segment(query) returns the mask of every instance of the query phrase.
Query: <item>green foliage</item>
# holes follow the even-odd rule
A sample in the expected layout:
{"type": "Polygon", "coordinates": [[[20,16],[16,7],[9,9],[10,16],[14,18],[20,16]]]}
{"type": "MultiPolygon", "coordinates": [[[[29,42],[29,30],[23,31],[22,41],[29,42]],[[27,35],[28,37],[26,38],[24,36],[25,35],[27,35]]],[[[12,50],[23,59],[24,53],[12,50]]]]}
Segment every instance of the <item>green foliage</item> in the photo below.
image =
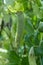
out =
{"type": "Polygon", "coordinates": [[[43,65],[43,0],[0,0],[0,65],[43,65]],[[2,24],[2,19],[4,22],[4,24],[2,24]]]}

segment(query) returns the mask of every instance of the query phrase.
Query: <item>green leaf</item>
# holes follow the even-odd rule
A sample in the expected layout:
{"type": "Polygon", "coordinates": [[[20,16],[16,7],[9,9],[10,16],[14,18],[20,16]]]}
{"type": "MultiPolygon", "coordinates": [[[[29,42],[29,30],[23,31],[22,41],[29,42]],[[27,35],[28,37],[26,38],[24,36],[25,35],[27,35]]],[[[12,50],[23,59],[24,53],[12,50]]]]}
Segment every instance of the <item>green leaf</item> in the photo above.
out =
{"type": "Polygon", "coordinates": [[[31,47],[29,53],[28,57],[29,55],[28,59],[29,57],[29,65],[37,65],[36,60],[35,54],[34,51],[34,47],[31,47]]]}
{"type": "Polygon", "coordinates": [[[21,65],[29,65],[28,58],[28,56],[24,57],[22,59],[21,65]]]}
{"type": "Polygon", "coordinates": [[[8,58],[9,62],[8,65],[19,65],[20,60],[19,56],[15,51],[11,50],[8,52],[8,58]]]}
{"type": "Polygon", "coordinates": [[[38,28],[40,32],[43,32],[43,22],[41,22],[40,21],[39,26],[38,28]]]}
{"type": "Polygon", "coordinates": [[[32,24],[30,20],[31,19],[26,19],[25,24],[25,28],[28,34],[31,35],[34,33],[34,29],[32,24]]]}

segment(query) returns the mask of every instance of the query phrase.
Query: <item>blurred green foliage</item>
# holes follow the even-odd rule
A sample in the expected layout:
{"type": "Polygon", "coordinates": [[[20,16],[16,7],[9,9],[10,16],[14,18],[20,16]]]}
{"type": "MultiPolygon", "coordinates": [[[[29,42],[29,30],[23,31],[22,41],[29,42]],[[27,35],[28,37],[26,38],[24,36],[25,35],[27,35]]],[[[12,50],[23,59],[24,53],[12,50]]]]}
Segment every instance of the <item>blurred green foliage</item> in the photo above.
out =
{"type": "Polygon", "coordinates": [[[43,0],[0,0],[0,65],[35,65],[33,64],[38,65],[43,65],[43,0]],[[4,23],[3,25],[2,21],[3,19],[4,23]]]}

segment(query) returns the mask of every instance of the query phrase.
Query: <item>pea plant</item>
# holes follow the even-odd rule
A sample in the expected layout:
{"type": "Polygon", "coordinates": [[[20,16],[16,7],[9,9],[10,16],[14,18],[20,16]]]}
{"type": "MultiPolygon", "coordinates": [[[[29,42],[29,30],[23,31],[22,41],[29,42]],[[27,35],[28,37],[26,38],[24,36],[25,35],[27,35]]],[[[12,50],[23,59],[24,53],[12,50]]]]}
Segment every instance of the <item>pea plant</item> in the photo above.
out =
{"type": "Polygon", "coordinates": [[[0,65],[43,65],[43,0],[0,0],[0,65]]]}

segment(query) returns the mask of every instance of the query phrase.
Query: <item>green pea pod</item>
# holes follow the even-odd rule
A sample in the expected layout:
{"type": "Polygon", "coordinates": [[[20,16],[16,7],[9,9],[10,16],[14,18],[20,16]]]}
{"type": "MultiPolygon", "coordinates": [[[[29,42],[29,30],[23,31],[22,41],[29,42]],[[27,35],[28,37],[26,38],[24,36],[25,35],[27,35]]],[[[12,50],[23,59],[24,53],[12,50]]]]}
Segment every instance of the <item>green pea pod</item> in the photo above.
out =
{"type": "Polygon", "coordinates": [[[17,30],[15,38],[15,45],[14,46],[16,47],[20,45],[23,34],[24,24],[24,14],[21,12],[17,12],[17,30]]]}

